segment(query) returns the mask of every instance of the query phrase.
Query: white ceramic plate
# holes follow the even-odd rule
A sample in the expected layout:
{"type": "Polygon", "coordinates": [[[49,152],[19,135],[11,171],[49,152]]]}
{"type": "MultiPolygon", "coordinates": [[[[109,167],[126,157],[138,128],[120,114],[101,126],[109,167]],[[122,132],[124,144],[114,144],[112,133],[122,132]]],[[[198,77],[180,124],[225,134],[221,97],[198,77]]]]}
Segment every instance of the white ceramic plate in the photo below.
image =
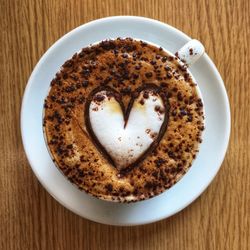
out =
{"type": "Polygon", "coordinates": [[[136,225],[149,223],[169,217],[186,207],[200,195],[214,178],[219,169],[225,155],[229,139],[230,129],[230,112],[228,99],[223,82],[216,68],[211,60],[206,54],[194,65],[190,69],[198,84],[202,93],[206,111],[206,128],[204,134],[204,139],[197,158],[188,172],[177,184],[162,194],[151,199],[131,204],[120,204],[103,201],[90,196],[79,190],[64,177],[54,165],[47,150],[43,136],[42,125],[42,114],[44,98],[46,97],[50,82],[62,64],[76,52],[92,43],[109,38],[124,37],[133,37],[148,41],[159,45],[173,53],[183,46],[191,38],[173,27],[151,19],[136,17],[121,16],[106,18],[94,21],[78,27],[61,38],[45,53],[36,66],[31,75],[24,94],[21,113],[21,128],[23,143],[29,162],[37,178],[52,196],[64,206],[79,215],[91,220],[102,223],[116,225],[136,225]]]}

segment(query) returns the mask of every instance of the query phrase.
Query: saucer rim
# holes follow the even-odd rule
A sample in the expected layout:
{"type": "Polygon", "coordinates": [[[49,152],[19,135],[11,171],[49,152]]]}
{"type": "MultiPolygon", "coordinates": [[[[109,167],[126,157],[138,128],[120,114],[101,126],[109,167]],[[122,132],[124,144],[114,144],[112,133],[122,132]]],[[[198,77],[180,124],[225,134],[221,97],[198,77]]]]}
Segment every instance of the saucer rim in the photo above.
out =
{"type": "Polygon", "coordinates": [[[225,106],[228,120],[226,122],[227,128],[225,132],[225,138],[223,148],[220,159],[218,161],[218,166],[211,179],[209,183],[203,186],[196,195],[192,197],[187,204],[185,204],[173,213],[169,215],[164,215],[156,218],[158,219],[145,220],[142,222],[137,222],[133,224],[119,223],[106,223],[103,221],[99,221],[79,213],[67,205],[67,203],[63,201],[54,195],[49,189],[44,181],[40,177],[37,172],[35,167],[29,156],[29,153],[27,149],[27,141],[25,136],[25,132],[23,116],[24,110],[28,102],[28,99],[33,80],[37,74],[38,68],[40,64],[44,63],[47,57],[53,50],[53,49],[74,33],[79,31],[87,26],[96,25],[103,22],[112,20],[113,21],[124,19],[128,19],[138,21],[152,22],[158,25],[164,26],[165,29],[169,29],[177,33],[189,41],[192,39],[179,30],[169,25],[156,20],[143,17],[131,16],[115,16],[113,17],[108,17],[95,20],[82,25],[74,29],[63,36],[52,45],[44,54],[40,59],[34,68],[24,92],[22,104],[21,109],[21,132],[23,144],[27,158],[33,171],[40,182],[49,193],[60,203],[67,208],[80,216],[100,223],[114,225],[137,225],[146,224],[161,220],[175,214],[187,206],[195,200],[209,185],[212,181],[219,170],[225,156],[227,149],[229,141],[231,126],[230,122],[231,120],[230,110],[228,97],[226,91],[223,81],[217,69],[212,61],[207,54],[203,55],[206,61],[211,67],[216,78],[220,84],[221,91],[223,94],[223,99],[225,106]]]}

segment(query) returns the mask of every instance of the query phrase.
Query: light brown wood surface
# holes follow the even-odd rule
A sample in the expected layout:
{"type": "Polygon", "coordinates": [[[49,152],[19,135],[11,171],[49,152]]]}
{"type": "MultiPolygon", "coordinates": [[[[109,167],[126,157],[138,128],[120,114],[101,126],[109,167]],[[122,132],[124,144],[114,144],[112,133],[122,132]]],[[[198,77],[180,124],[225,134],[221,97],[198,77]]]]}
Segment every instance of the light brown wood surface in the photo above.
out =
{"type": "Polygon", "coordinates": [[[126,249],[134,250],[157,249],[230,249],[235,250],[250,249],[250,124],[250,42],[250,0],[237,0],[224,1],[206,0],[183,1],[175,0],[72,0],[22,1],[0,0],[0,39],[0,74],[1,78],[0,87],[0,215],[0,249],[101,249],[115,250],[126,249]],[[202,41],[208,54],[214,61],[225,82],[231,104],[232,122],[232,129],[229,149],[221,169],[209,188],[190,206],[171,218],[149,225],[134,227],[118,227],[102,225],[83,219],[64,208],[49,195],[34,176],[25,156],[20,135],[20,106],[25,86],[34,66],[45,51],[61,36],[72,29],[88,21],[109,15],[139,15],[154,18],[167,23],[202,41]]]}

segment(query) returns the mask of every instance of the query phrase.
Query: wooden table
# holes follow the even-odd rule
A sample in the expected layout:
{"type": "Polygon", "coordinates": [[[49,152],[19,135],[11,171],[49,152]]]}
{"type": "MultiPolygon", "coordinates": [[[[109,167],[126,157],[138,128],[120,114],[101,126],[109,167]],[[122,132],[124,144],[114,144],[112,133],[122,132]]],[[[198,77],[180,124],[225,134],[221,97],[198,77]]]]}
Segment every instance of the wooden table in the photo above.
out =
{"type": "Polygon", "coordinates": [[[1,25],[0,56],[2,62],[0,69],[1,82],[0,101],[0,189],[0,249],[94,249],[118,250],[123,249],[185,249],[230,249],[235,250],[250,249],[250,134],[250,68],[249,64],[250,54],[249,44],[250,34],[250,0],[227,1],[219,0],[197,0],[193,1],[165,0],[77,0],[54,0],[40,1],[26,0],[22,1],[0,0],[1,25]],[[45,51],[61,36],[72,29],[88,21],[109,15],[139,15],[154,18],[170,24],[203,42],[207,52],[217,66],[224,80],[230,98],[232,117],[232,130],[229,148],[221,170],[207,190],[193,204],[173,217],[150,225],[134,227],[117,227],[102,225],[83,219],[64,208],[49,195],[34,176],[25,156],[20,135],[20,106],[25,86],[34,66],[45,51]]]}

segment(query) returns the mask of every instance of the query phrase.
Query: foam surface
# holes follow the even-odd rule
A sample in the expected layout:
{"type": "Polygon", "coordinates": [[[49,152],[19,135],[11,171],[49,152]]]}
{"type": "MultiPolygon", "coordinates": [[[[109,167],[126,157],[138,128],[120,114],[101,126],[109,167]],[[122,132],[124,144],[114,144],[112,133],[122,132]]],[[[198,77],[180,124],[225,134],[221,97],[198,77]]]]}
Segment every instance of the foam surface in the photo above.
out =
{"type": "MultiPolygon", "coordinates": [[[[189,74],[188,70],[179,63],[177,58],[170,55],[164,50],[130,38],[104,41],[99,44],[85,48],[63,64],[60,70],[51,82],[51,88],[44,104],[44,115],[43,126],[49,150],[56,165],[68,179],[80,189],[98,198],[111,201],[126,202],[137,201],[147,199],[159,194],[173,186],[189,169],[198,151],[198,146],[201,141],[201,135],[204,128],[203,104],[196,90],[196,85],[189,74]],[[124,118],[119,110],[124,107],[131,107],[131,98],[138,94],[138,90],[150,85],[153,85],[162,98],[167,110],[165,120],[168,129],[164,130],[165,122],[163,122],[157,139],[149,148],[154,150],[143,153],[146,147],[152,140],[144,135],[144,149],[137,153],[137,158],[140,152],[143,156],[130,167],[120,170],[106,156],[104,151],[94,142],[90,129],[89,105],[96,91],[111,89],[116,93],[115,97],[118,101],[113,107],[113,112],[121,114],[114,116],[120,119],[120,125],[115,125],[121,129],[124,124],[124,118]]],[[[143,113],[136,106],[130,111],[130,116],[125,118],[128,122],[124,133],[128,133],[130,126],[142,133],[146,128],[143,113]],[[133,114],[143,118],[133,119],[133,114]]],[[[99,116],[101,125],[97,125],[96,134],[100,131],[104,136],[115,133],[113,118],[109,117],[104,120],[99,116]],[[102,130],[99,126],[104,126],[106,130],[102,130]]],[[[161,124],[152,123],[155,113],[146,115],[151,120],[147,124],[156,130],[161,124]]],[[[136,147],[136,132],[131,135],[134,149],[136,147]]],[[[117,146],[122,144],[113,144],[109,147],[118,151],[117,146]]],[[[120,167],[126,166],[127,162],[123,162],[120,167]]]]}

